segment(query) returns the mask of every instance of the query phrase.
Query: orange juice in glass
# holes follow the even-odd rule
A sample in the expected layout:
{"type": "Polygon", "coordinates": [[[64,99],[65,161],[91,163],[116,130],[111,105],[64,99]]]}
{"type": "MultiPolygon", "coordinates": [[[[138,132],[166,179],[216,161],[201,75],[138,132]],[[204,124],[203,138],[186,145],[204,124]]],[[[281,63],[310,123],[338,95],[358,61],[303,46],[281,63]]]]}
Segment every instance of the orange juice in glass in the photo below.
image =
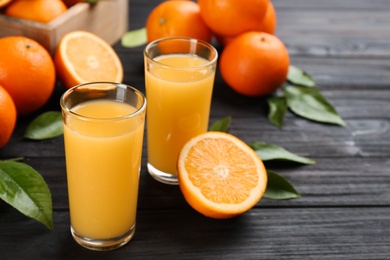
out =
{"type": "Polygon", "coordinates": [[[148,172],[158,181],[169,184],[177,184],[176,164],[179,153],[184,144],[193,137],[207,131],[216,66],[218,54],[214,47],[207,43],[199,40],[181,37],[169,37],[152,42],[144,50],[146,95],[148,99],[147,112],[147,124],[148,172]]]}
{"type": "Polygon", "coordinates": [[[71,231],[74,238],[80,245],[93,250],[111,250],[126,244],[133,236],[135,231],[139,176],[144,128],[146,102],[145,97],[137,90],[124,84],[108,83],[87,83],[68,90],[61,98],[61,105],[63,113],[64,137],[71,224],[71,231]]]}

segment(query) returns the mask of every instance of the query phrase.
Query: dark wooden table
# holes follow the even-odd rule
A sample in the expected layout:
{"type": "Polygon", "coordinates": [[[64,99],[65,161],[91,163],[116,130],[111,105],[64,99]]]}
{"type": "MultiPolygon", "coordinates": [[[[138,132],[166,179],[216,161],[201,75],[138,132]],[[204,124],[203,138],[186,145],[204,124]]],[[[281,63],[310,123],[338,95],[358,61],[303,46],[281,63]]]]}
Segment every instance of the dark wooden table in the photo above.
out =
{"type": "MultiPolygon", "coordinates": [[[[316,123],[288,114],[282,131],[268,123],[266,98],[251,99],[240,96],[229,89],[217,74],[211,109],[211,122],[228,115],[234,118],[229,132],[246,141],[262,141],[277,144],[293,152],[317,160],[315,165],[274,164],[268,167],[288,179],[303,196],[298,199],[281,201],[262,199],[257,206],[242,216],[228,220],[213,220],[200,215],[187,205],[177,186],[170,186],[155,182],[146,171],[146,149],[145,145],[142,166],[136,234],[132,241],[121,249],[109,252],[92,252],[81,247],[72,239],[69,229],[69,217],[64,153],[62,137],[41,141],[19,140],[26,126],[35,115],[20,119],[11,141],[0,152],[0,159],[23,156],[24,161],[41,173],[51,189],[54,209],[53,213],[55,229],[51,232],[39,223],[24,216],[0,200],[0,259],[219,259],[390,259],[390,0],[293,0],[273,0],[278,16],[278,35],[287,46],[291,57],[291,63],[305,70],[313,76],[325,96],[336,108],[348,125],[344,127],[316,123]]],[[[144,91],[142,47],[124,49],[119,43],[114,46],[123,63],[125,72],[124,82],[144,91]]],[[[129,30],[144,27],[147,15],[159,1],[131,0],[130,6],[129,30]]],[[[59,84],[55,94],[43,111],[49,109],[59,110],[58,99],[63,90],[59,84]]]]}

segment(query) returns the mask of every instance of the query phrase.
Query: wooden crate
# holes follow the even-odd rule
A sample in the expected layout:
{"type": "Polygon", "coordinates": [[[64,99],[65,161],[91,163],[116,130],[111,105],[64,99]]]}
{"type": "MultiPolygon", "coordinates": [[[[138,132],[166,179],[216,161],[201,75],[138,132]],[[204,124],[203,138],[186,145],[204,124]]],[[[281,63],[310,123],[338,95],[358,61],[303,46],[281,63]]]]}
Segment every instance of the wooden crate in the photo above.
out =
{"type": "Polygon", "coordinates": [[[128,10],[129,0],[110,0],[108,1],[100,1],[96,4],[79,3],[70,8],[63,14],[47,24],[18,19],[10,17],[0,14],[0,37],[9,36],[25,36],[33,39],[42,44],[52,55],[56,47],[62,36],[71,31],[78,30],[85,30],[96,34],[105,40],[110,44],[116,43],[127,30],[128,22],[128,10]]]}

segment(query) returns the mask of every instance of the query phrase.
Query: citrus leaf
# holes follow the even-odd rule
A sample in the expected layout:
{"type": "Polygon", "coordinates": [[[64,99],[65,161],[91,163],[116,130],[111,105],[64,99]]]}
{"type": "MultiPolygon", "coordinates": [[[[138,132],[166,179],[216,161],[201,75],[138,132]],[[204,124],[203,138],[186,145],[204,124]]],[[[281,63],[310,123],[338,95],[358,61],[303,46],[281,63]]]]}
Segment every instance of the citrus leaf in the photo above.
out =
{"type": "Polygon", "coordinates": [[[315,162],[314,160],[294,154],[279,146],[273,144],[262,142],[256,141],[248,144],[258,155],[262,160],[263,161],[279,160],[283,160],[300,163],[303,164],[314,164],[315,162]]]}
{"type": "Polygon", "coordinates": [[[227,132],[232,120],[233,119],[229,116],[222,118],[216,121],[209,127],[209,131],[216,131],[223,132],[227,132]]]}
{"type": "Polygon", "coordinates": [[[268,117],[269,121],[280,129],[283,127],[284,116],[287,109],[287,103],[285,97],[273,97],[268,99],[269,111],[268,117]]]}
{"type": "Polygon", "coordinates": [[[317,88],[305,87],[289,86],[285,86],[283,89],[284,94],[287,99],[287,103],[289,108],[296,114],[307,119],[320,122],[337,124],[342,126],[346,125],[335,109],[326,99],[320,92],[317,88]]]}
{"type": "Polygon", "coordinates": [[[31,167],[26,164],[12,160],[8,160],[4,161],[0,161],[0,198],[27,216],[36,220],[46,225],[49,229],[53,229],[52,212],[52,203],[51,194],[49,189],[41,175],[31,167]]]}
{"type": "Polygon", "coordinates": [[[311,87],[315,87],[316,85],[315,81],[314,80],[309,74],[302,70],[292,65],[290,65],[287,77],[287,81],[295,85],[311,87]]]}
{"type": "Polygon", "coordinates": [[[142,28],[140,29],[134,30],[127,32],[122,36],[121,43],[123,47],[131,48],[136,47],[143,45],[147,43],[147,37],[146,28],[142,28]]]}
{"type": "Polygon", "coordinates": [[[27,127],[24,137],[30,139],[37,140],[41,140],[55,137],[63,134],[62,116],[61,112],[53,111],[49,111],[40,115],[33,120],[27,127]]]}
{"type": "Polygon", "coordinates": [[[274,172],[267,170],[268,178],[267,186],[266,190],[264,194],[264,197],[269,199],[280,200],[297,198],[301,197],[300,193],[283,177],[274,172]]]}

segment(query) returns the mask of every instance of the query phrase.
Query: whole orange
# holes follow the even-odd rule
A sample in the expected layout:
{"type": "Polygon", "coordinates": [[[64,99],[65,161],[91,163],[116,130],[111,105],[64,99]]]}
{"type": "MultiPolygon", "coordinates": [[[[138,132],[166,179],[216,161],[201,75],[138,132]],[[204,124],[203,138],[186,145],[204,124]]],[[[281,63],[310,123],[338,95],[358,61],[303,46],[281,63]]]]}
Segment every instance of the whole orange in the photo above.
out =
{"type": "Polygon", "coordinates": [[[65,4],[60,0],[13,0],[7,7],[5,11],[6,15],[22,19],[34,21],[43,23],[47,23],[49,22],[63,13],[66,12],[67,8],[65,4]]]}
{"type": "Polygon", "coordinates": [[[238,35],[238,34],[256,29],[258,25],[265,15],[269,0],[247,0],[243,1],[235,0],[197,0],[200,7],[201,15],[207,25],[211,28],[214,33],[224,35],[238,35]]]}
{"type": "Polygon", "coordinates": [[[150,42],[160,38],[171,36],[181,36],[194,38],[208,42],[211,42],[212,32],[205,23],[201,17],[199,5],[195,2],[183,0],[172,0],[163,2],[155,7],[148,16],[146,23],[147,36],[148,42],[150,42]]]}
{"type": "Polygon", "coordinates": [[[12,36],[0,38],[0,48],[1,52],[0,59],[0,84],[5,88],[12,98],[15,104],[19,116],[27,115],[41,108],[49,99],[54,89],[56,77],[54,64],[50,55],[47,50],[34,40],[21,36],[12,36]]]}
{"type": "MultiPolygon", "coordinates": [[[[261,21],[259,21],[258,26],[253,30],[256,31],[265,32],[271,34],[275,34],[277,25],[277,18],[276,11],[271,1],[268,4],[267,10],[265,15],[261,21]]],[[[216,37],[219,43],[223,46],[227,45],[233,39],[239,35],[233,35],[235,36],[229,35],[216,35],[216,37]]]]}
{"type": "Polygon", "coordinates": [[[13,101],[11,97],[8,93],[4,88],[0,86],[0,112],[1,110],[0,117],[0,148],[4,147],[9,140],[13,132],[16,122],[17,118],[17,114],[15,106],[13,101]]]}
{"type": "Polygon", "coordinates": [[[231,41],[223,50],[221,54],[219,67],[222,76],[226,83],[233,89],[239,93],[248,96],[263,96],[271,93],[281,86],[286,79],[289,67],[289,54],[283,42],[277,37],[268,33],[258,32],[248,32],[240,35],[231,41]]]}

